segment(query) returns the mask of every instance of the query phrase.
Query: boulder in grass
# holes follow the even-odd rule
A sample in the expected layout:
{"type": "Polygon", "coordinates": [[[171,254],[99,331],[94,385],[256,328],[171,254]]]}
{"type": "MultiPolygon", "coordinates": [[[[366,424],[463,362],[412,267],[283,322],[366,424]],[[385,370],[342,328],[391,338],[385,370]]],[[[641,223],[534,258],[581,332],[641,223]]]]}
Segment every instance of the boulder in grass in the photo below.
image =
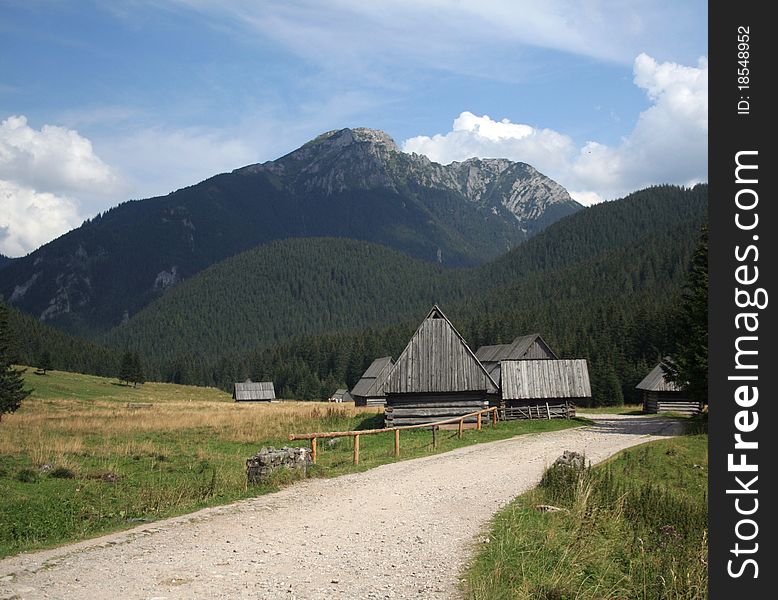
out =
{"type": "Polygon", "coordinates": [[[259,484],[267,481],[274,472],[283,468],[297,470],[304,478],[307,474],[308,468],[312,463],[311,451],[307,448],[295,447],[285,447],[278,449],[271,447],[263,447],[260,452],[246,461],[248,483],[259,484]]]}
{"type": "Polygon", "coordinates": [[[577,470],[583,470],[585,466],[585,456],[581,453],[565,450],[561,456],[554,461],[552,467],[568,467],[577,470]]]}

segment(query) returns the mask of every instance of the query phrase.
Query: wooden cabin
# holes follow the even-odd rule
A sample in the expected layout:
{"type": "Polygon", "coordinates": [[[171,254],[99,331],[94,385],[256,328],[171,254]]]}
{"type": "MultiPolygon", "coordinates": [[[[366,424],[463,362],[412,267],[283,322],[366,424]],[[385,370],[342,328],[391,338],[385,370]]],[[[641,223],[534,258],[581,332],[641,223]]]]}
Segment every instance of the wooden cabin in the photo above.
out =
{"type": "Polygon", "coordinates": [[[667,380],[661,362],[635,387],[643,391],[643,411],[647,413],[658,413],[671,412],[689,415],[699,414],[702,410],[702,403],[691,401],[682,387],[675,383],[667,380]]]}
{"type": "Polygon", "coordinates": [[[391,355],[374,360],[362,376],[360,380],[356,383],[350,393],[354,400],[356,406],[382,406],[386,404],[386,396],[384,388],[388,375],[394,365],[391,355]]]}
{"type": "Polygon", "coordinates": [[[557,359],[556,355],[538,333],[516,337],[510,344],[489,345],[480,347],[476,352],[476,356],[496,382],[500,384],[500,363],[504,360],[526,360],[557,359]]]}
{"type": "Polygon", "coordinates": [[[591,398],[591,389],[586,359],[534,359],[532,360],[501,360],[501,412],[506,419],[527,418],[566,418],[575,417],[575,405],[591,398]]]}
{"type": "Polygon", "coordinates": [[[387,426],[421,424],[449,418],[488,408],[488,395],[498,392],[498,386],[452,324],[436,304],[416,331],[390,371],[385,384],[386,400],[385,418],[387,426]]]}
{"type": "Polygon", "coordinates": [[[233,399],[237,402],[270,402],[276,400],[273,382],[254,382],[248,380],[241,383],[235,383],[233,395],[233,399]]]}

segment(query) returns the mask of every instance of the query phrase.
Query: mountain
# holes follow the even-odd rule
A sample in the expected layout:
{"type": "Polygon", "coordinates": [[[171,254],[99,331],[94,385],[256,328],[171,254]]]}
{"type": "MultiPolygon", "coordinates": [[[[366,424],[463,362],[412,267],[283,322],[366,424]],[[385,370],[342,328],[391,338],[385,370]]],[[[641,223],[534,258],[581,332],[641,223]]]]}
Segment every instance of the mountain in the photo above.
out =
{"type": "MultiPolygon", "coordinates": [[[[635,386],[661,356],[673,351],[677,338],[674,322],[682,291],[707,213],[708,185],[698,185],[690,190],[665,185],[643,190],[619,201],[605,203],[570,216],[493,263],[471,271],[466,287],[471,292],[459,300],[447,300],[443,306],[471,347],[507,342],[527,332],[540,332],[559,356],[587,358],[595,406],[639,400],[635,386]]],[[[272,379],[283,397],[324,398],[336,387],[353,384],[375,356],[398,355],[425,312],[421,312],[389,327],[336,332],[300,337],[251,352],[234,352],[201,369],[195,362],[188,367],[190,375],[225,386],[246,377],[272,379]]]]}
{"type": "MultiPolygon", "coordinates": [[[[267,244],[216,264],[178,286],[99,340],[118,350],[131,346],[156,366],[156,376],[167,378],[184,362],[193,382],[227,385],[214,374],[219,356],[228,356],[227,365],[243,364],[236,376],[260,375],[264,372],[245,362],[252,353],[281,350],[275,369],[285,361],[312,360],[320,336],[347,336],[332,351],[355,355],[351,372],[342,363],[337,374],[342,383],[380,353],[396,354],[407,341],[407,335],[392,333],[392,343],[382,343],[380,329],[399,324],[412,330],[434,301],[442,304],[473,345],[507,342],[523,332],[539,331],[570,357],[585,352],[600,358],[619,342],[614,323],[594,326],[609,315],[625,315],[620,323],[634,323],[638,313],[654,323],[627,333],[618,328],[624,344],[632,344],[631,364],[662,346],[664,313],[673,305],[700,227],[706,217],[707,185],[688,189],[663,185],[638,192],[624,199],[595,206],[566,217],[503,256],[476,268],[444,268],[368,242],[328,238],[285,240],[267,244]],[[601,337],[608,339],[592,347],[592,341],[601,337]]],[[[325,380],[334,359],[328,357],[312,365],[311,376],[325,380]]]]}
{"type": "Polygon", "coordinates": [[[1,269],[9,264],[13,261],[13,259],[2,254],[0,254],[0,269],[1,269]]]}
{"type": "Polygon", "coordinates": [[[86,335],[96,335],[122,323],[177,284],[213,264],[258,245],[287,238],[331,236],[363,240],[384,245],[414,257],[448,266],[473,266],[500,255],[558,219],[581,209],[563,188],[528,165],[500,159],[475,159],[443,166],[418,155],[403,153],[384,132],[366,129],[346,129],[325,133],[280,159],[235,170],[165,196],[123,203],[0,270],[0,299],[60,328],[86,335]]]}

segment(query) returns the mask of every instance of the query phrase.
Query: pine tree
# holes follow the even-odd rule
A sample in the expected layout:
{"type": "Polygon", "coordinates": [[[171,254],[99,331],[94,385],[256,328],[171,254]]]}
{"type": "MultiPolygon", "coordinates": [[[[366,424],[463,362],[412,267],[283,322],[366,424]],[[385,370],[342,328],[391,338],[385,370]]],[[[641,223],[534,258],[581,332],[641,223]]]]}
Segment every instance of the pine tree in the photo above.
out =
{"type": "Polygon", "coordinates": [[[682,297],[682,301],[675,319],[675,332],[677,343],[674,355],[662,365],[666,379],[677,383],[685,388],[691,400],[707,403],[708,399],[708,286],[709,282],[708,267],[708,237],[707,226],[703,226],[700,242],[694,256],[682,297]]]}
{"type": "Polygon", "coordinates": [[[51,353],[47,350],[43,350],[40,355],[37,362],[37,373],[45,376],[47,371],[52,369],[52,362],[51,353]]]}
{"type": "Polygon", "coordinates": [[[125,351],[122,357],[119,373],[119,378],[120,382],[125,382],[128,386],[132,379],[134,364],[133,355],[130,351],[125,351]]]}
{"type": "Polygon", "coordinates": [[[15,412],[20,407],[21,403],[32,391],[24,389],[23,369],[17,369],[12,366],[13,358],[13,341],[8,322],[8,312],[6,307],[0,303],[0,422],[3,414],[15,412]]]}
{"type": "Polygon", "coordinates": [[[138,353],[134,353],[131,355],[130,366],[130,377],[129,382],[133,382],[133,387],[137,387],[137,385],[145,383],[145,377],[141,360],[138,353]]]}

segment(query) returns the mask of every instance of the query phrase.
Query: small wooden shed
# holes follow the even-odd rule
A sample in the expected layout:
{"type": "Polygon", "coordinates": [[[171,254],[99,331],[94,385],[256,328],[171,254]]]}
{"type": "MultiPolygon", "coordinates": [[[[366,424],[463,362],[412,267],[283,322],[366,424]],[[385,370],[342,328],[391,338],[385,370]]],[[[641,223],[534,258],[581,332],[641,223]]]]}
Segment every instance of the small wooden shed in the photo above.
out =
{"type": "Polygon", "coordinates": [[[694,415],[702,412],[702,403],[691,401],[681,386],[666,379],[661,362],[635,387],[643,391],[643,411],[647,413],[655,413],[672,412],[690,415],[694,415]]]}
{"type": "Polygon", "coordinates": [[[534,360],[501,360],[501,395],[503,411],[506,418],[566,418],[575,417],[575,404],[591,398],[591,389],[586,359],[536,359],[534,360]]]}
{"type": "Polygon", "coordinates": [[[384,389],[387,377],[394,364],[391,356],[386,356],[374,360],[362,376],[360,380],[356,383],[350,393],[354,400],[356,406],[382,406],[386,404],[386,394],[384,389]]]}
{"type": "Polygon", "coordinates": [[[352,400],[346,388],[339,388],[329,397],[328,402],[336,402],[340,403],[352,400]]]}
{"type": "Polygon", "coordinates": [[[504,360],[524,360],[557,359],[556,355],[538,333],[534,333],[517,337],[509,344],[490,345],[482,346],[476,351],[476,356],[496,382],[500,384],[500,363],[504,360]]]}
{"type": "Polygon", "coordinates": [[[387,426],[421,424],[471,413],[488,407],[487,395],[497,393],[498,387],[459,333],[436,304],[414,334],[388,375],[385,386],[386,398],[385,420],[387,426]]]}
{"type": "Polygon", "coordinates": [[[237,402],[270,402],[276,400],[273,382],[254,382],[248,380],[244,382],[235,383],[233,395],[233,399],[237,402]]]}

